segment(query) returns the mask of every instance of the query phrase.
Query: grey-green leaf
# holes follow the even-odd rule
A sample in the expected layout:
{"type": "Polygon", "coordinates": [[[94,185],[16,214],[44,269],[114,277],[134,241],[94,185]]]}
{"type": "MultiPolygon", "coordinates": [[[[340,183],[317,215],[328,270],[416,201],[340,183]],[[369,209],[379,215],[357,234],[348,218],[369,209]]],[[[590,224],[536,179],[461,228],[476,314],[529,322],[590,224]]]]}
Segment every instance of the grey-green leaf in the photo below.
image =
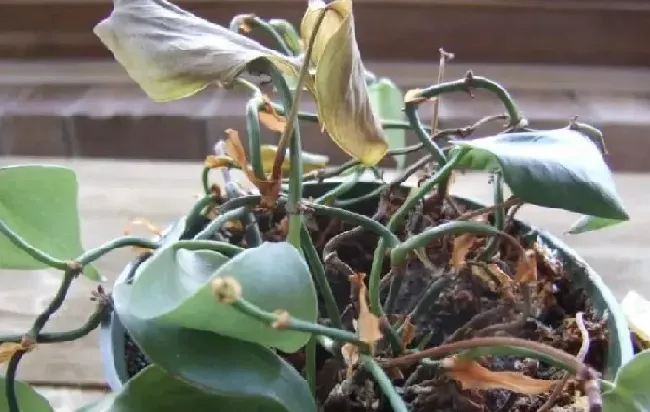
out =
{"type": "MultiPolygon", "coordinates": [[[[77,179],[73,170],[64,167],[45,165],[20,165],[0,168],[0,219],[11,229],[23,238],[27,243],[53,257],[62,260],[73,260],[83,253],[81,242],[79,216],[77,203],[78,187],[77,179]]],[[[36,260],[13,244],[0,234],[0,268],[32,270],[46,269],[48,266],[36,260]]],[[[99,280],[100,276],[92,266],[84,268],[84,274],[90,279],[99,280]]]]}
{"type": "Polygon", "coordinates": [[[609,227],[623,222],[626,220],[614,219],[610,219],[593,216],[584,215],[577,221],[572,225],[568,232],[570,234],[579,234],[583,233],[597,230],[609,227]]]}
{"type": "MultiPolygon", "coordinates": [[[[376,116],[382,120],[399,121],[403,121],[405,116],[402,110],[404,105],[403,95],[400,89],[390,80],[386,78],[380,78],[379,80],[370,84],[368,89],[371,106],[376,116]]],[[[404,147],[406,144],[406,134],[405,130],[399,129],[395,129],[385,131],[386,139],[390,150],[404,147]]],[[[406,155],[396,155],[394,157],[399,169],[403,169],[406,159],[406,155]]]]}
{"type": "Polygon", "coordinates": [[[153,321],[144,321],[136,317],[130,312],[129,303],[133,301],[132,294],[134,287],[125,283],[120,283],[115,286],[113,293],[115,309],[121,322],[149,360],[173,377],[211,394],[219,396],[222,402],[204,411],[209,412],[214,410],[234,410],[241,412],[316,412],[316,406],[307,383],[295,369],[271,350],[262,346],[248,342],[234,339],[211,332],[163,325],[153,321]],[[237,405],[237,408],[229,409],[230,405],[237,405]]]}
{"type": "Polygon", "coordinates": [[[502,134],[468,141],[455,141],[455,147],[452,154],[460,154],[459,168],[486,171],[502,170],[504,179],[513,193],[524,202],[544,207],[565,209],[573,212],[610,219],[628,220],[629,216],[616,190],[611,172],[605,163],[599,150],[591,140],[580,132],[566,129],[502,134]]]}
{"type": "Polygon", "coordinates": [[[129,311],[133,316],[164,325],[203,330],[276,348],[286,352],[294,352],[306,344],[309,337],[308,333],[277,329],[241,313],[228,304],[218,302],[211,292],[211,281],[217,277],[228,276],[234,277],[242,285],[242,296],[249,301],[267,311],[285,310],[297,318],[313,322],[317,320],[317,297],[309,269],[299,252],[291,244],[283,243],[264,243],[258,247],[246,250],[229,260],[224,256],[214,251],[177,249],[174,243],[158,252],[142,265],[133,284],[132,299],[129,303],[129,311]]]}
{"type": "Polygon", "coordinates": [[[603,400],[603,411],[608,412],[650,412],[650,350],[646,350],[638,354],[618,371],[613,388],[604,387],[603,400]]]}
{"type": "MultiPolygon", "coordinates": [[[[54,412],[54,410],[46,399],[27,384],[20,381],[15,381],[15,392],[18,405],[21,411],[30,412],[54,412]]],[[[4,377],[0,377],[0,412],[7,412],[9,411],[7,398],[5,390],[5,385],[6,381],[4,377]]]]}

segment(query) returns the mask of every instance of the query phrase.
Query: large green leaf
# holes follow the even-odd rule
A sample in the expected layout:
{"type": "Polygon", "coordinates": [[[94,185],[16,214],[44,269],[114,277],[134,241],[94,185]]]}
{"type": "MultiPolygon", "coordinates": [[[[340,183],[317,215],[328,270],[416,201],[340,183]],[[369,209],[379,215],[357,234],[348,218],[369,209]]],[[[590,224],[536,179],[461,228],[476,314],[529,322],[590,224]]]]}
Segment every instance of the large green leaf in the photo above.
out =
{"type": "Polygon", "coordinates": [[[579,234],[587,232],[601,229],[615,225],[624,222],[624,220],[616,219],[610,219],[592,216],[584,215],[572,225],[568,232],[570,234],[579,234]]]}
{"type": "MultiPolygon", "coordinates": [[[[16,380],[15,385],[15,390],[17,402],[21,411],[30,412],[54,412],[54,410],[46,399],[27,384],[16,380]]],[[[0,377],[0,412],[7,412],[9,411],[5,389],[5,384],[6,380],[2,377],[0,377]]]]}
{"type": "Polygon", "coordinates": [[[470,141],[454,141],[456,146],[452,151],[456,153],[467,150],[461,157],[457,167],[485,171],[502,170],[504,179],[513,193],[524,202],[544,207],[565,209],[573,212],[610,219],[628,220],[629,217],[616,190],[612,175],[596,145],[580,132],[567,129],[502,134],[470,141]]]}
{"type": "MultiPolygon", "coordinates": [[[[398,121],[402,121],[406,118],[403,111],[404,101],[402,92],[393,82],[386,78],[382,78],[377,81],[369,85],[368,88],[371,106],[376,116],[382,120],[398,121]]],[[[389,149],[396,149],[404,147],[406,143],[406,134],[405,130],[399,129],[385,131],[389,149]]],[[[399,169],[403,169],[406,159],[406,155],[396,155],[394,157],[399,169]]]]}
{"type": "Polygon", "coordinates": [[[144,321],[134,316],[128,308],[133,300],[132,294],[134,287],[125,283],[115,285],[113,295],[115,308],[120,320],[130,335],[150,361],[160,367],[173,377],[202,390],[220,397],[220,401],[204,411],[273,412],[316,412],[316,405],[306,382],[293,367],[269,349],[259,345],[196,329],[187,329],[159,324],[153,321],[144,321]],[[237,408],[228,408],[236,404],[237,408]]]}
{"type": "MultiPolygon", "coordinates": [[[[0,168],[0,219],[12,230],[22,237],[27,243],[57,259],[70,260],[77,258],[82,252],[77,201],[78,185],[74,171],[65,167],[45,165],[21,165],[0,168]]],[[[0,268],[34,270],[48,268],[45,264],[37,261],[0,234],[0,268]]],[[[86,276],[95,280],[100,280],[99,274],[91,265],[83,271],[86,276]]]]}
{"type": "Polygon", "coordinates": [[[216,410],[231,411],[264,411],[264,403],[260,402],[256,407],[254,401],[242,398],[229,398],[205,391],[171,376],[158,366],[150,365],[143,370],[126,383],[124,387],[117,393],[110,394],[96,402],[78,409],[77,412],[178,412],[184,410],[191,410],[195,412],[212,412],[216,410]]]}
{"type": "Polygon", "coordinates": [[[211,281],[217,277],[232,276],[241,284],[243,298],[268,311],[285,310],[297,318],[313,322],[317,320],[317,301],[315,289],[308,267],[298,251],[289,244],[284,243],[265,243],[256,248],[248,249],[229,260],[224,256],[216,252],[205,250],[196,251],[179,249],[173,244],[159,251],[139,268],[137,277],[133,283],[133,294],[129,306],[129,312],[136,317],[162,324],[209,331],[279,349],[292,353],[305,345],[310,335],[302,332],[279,330],[239,312],[228,304],[217,302],[211,291],[211,281]]]}
{"type": "Polygon", "coordinates": [[[650,350],[646,350],[636,355],[628,364],[627,362],[618,372],[613,387],[609,388],[604,387],[603,400],[603,411],[608,412],[645,412],[650,411],[650,350]]]}

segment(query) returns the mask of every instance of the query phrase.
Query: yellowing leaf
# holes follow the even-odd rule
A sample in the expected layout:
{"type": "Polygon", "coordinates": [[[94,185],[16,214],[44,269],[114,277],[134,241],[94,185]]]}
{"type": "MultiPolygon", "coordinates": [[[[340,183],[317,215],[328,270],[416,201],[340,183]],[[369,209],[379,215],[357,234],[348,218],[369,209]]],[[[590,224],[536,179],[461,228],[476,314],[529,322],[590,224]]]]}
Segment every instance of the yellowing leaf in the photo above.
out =
{"type": "Polygon", "coordinates": [[[515,280],[520,283],[529,283],[537,281],[537,265],[536,254],[534,250],[526,250],[525,255],[520,257],[516,267],[515,280]]]}
{"type": "Polygon", "coordinates": [[[453,248],[452,255],[450,261],[451,267],[456,271],[460,270],[465,263],[465,259],[467,255],[470,251],[473,245],[475,240],[475,236],[471,234],[463,234],[454,238],[453,243],[453,248]]]}
{"type": "Polygon", "coordinates": [[[24,338],[21,343],[5,342],[0,345],[0,365],[10,360],[16,352],[22,350],[27,352],[31,351],[35,347],[35,343],[24,338]]]}
{"type": "Polygon", "coordinates": [[[276,113],[272,113],[265,111],[259,111],[259,117],[260,123],[270,130],[276,132],[282,133],[284,131],[286,124],[286,119],[276,113]]]}
{"type": "Polygon", "coordinates": [[[534,395],[544,393],[550,390],[559,381],[555,380],[541,380],[532,378],[518,372],[494,372],[482,366],[472,359],[453,357],[443,359],[442,366],[447,369],[448,374],[462,385],[463,389],[479,389],[483,390],[500,389],[504,389],[523,394],[530,395],[534,395]]]}
{"type": "Polygon", "coordinates": [[[365,274],[359,273],[356,275],[350,277],[350,282],[356,286],[358,290],[359,310],[359,317],[357,321],[357,332],[359,339],[373,346],[374,343],[382,338],[382,334],[380,328],[380,319],[370,312],[366,296],[367,289],[364,282],[365,274]]]}
{"type": "Polygon", "coordinates": [[[113,0],[113,13],[95,26],[94,32],[127,72],[154,101],[167,101],[187,97],[214,83],[228,85],[254,60],[265,57],[288,75],[297,76],[300,61],[267,48],[252,39],[196,16],[164,0],[113,0]]]}
{"type": "MultiPolygon", "coordinates": [[[[302,151],[303,169],[303,173],[306,173],[324,168],[328,163],[330,159],[326,156],[302,151]]],[[[268,174],[272,172],[273,164],[277,153],[278,147],[274,145],[261,145],[261,155],[264,172],[268,174]]],[[[290,171],[290,162],[288,149],[282,165],[282,171],[286,176],[290,171]]]]}
{"type": "Polygon", "coordinates": [[[373,112],[365,79],[365,69],[362,62],[355,36],[354,21],[352,11],[352,0],[335,0],[326,5],[322,0],[311,0],[301,23],[301,37],[307,45],[323,7],[328,9],[313,43],[312,61],[316,66],[313,89],[317,102],[318,115],[321,125],[333,140],[341,149],[367,166],[374,166],[383,158],[388,149],[385,134],[378,119],[373,112]]]}
{"type": "Polygon", "coordinates": [[[204,162],[204,166],[211,169],[223,167],[231,167],[235,165],[239,168],[239,164],[235,164],[235,163],[233,159],[227,156],[210,155],[206,157],[204,162]]]}

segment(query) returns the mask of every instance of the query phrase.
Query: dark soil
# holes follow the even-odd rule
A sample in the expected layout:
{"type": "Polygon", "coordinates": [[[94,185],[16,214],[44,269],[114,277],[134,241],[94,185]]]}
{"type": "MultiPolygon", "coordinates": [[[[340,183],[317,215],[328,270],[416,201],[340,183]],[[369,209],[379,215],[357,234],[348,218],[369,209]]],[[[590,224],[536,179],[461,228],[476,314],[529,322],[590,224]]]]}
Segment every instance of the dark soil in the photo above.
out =
{"type": "MultiPolygon", "coordinates": [[[[590,346],[585,362],[601,372],[605,363],[608,344],[608,332],[605,322],[598,319],[585,292],[573,285],[560,260],[553,258],[553,253],[540,245],[537,253],[538,279],[533,291],[533,303],[530,320],[523,322],[517,307],[508,301],[494,282],[473,275],[469,267],[456,273],[448,268],[452,249],[452,238],[431,243],[426,249],[426,257],[437,269],[432,274],[415,255],[409,260],[405,279],[394,311],[388,315],[394,320],[408,314],[431,283],[445,276],[449,281],[420,317],[412,320],[416,331],[411,347],[416,348],[424,339],[428,339],[427,347],[477,336],[515,336],[548,344],[576,355],[583,341],[574,319],[577,312],[584,312],[585,323],[590,335],[590,346]]],[[[536,412],[549,395],[525,396],[503,390],[463,390],[460,385],[434,366],[403,369],[394,382],[412,412],[454,411],[469,412],[536,412]]],[[[359,369],[346,381],[345,367],[323,350],[319,354],[319,396],[323,412],[389,412],[393,410],[368,374],[359,369]]],[[[403,239],[409,235],[457,217],[455,208],[433,195],[421,204],[397,235],[403,239]]],[[[369,273],[377,236],[363,231],[336,246],[337,256],[355,272],[369,273]]],[[[483,365],[494,371],[517,371],[541,379],[561,379],[564,372],[530,359],[500,356],[482,360],[483,365]]],[[[347,273],[337,266],[326,265],[326,272],[344,317],[345,326],[352,331],[352,319],[357,317],[347,273]]],[[[327,218],[312,216],[307,212],[308,226],[314,242],[320,254],[333,236],[352,229],[351,225],[327,218]]],[[[286,234],[285,213],[280,210],[255,212],[265,241],[283,241],[286,234]]],[[[392,193],[383,197],[379,204],[370,202],[358,204],[355,211],[385,222],[403,200],[405,193],[392,193]]],[[[554,412],[569,412],[581,410],[571,406],[580,393],[575,380],[570,382],[555,403],[554,412]]],[[[129,375],[133,376],[147,364],[147,360],[127,336],[125,347],[129,375]]],[[[497,262],[505,273],[512,277],[517,257],[516,249],[506,242],[500,242],[499,249],[501,260],[497,262]]],[[[245,246],[245,237],[240,228],[231,226],[223,233],[232,243],[245,246]]],[[[522,241],[524,247],[533,247],[523,237],[523,227],[513,221],[505,230],[522,241]]],[[[297,368],[301,370],[304,357],[299,353],[283,356],[297,368]]],[[[475,256],[484,244],[479,241],[468,255],[468,260],[475,256]]],[[[380,341],[377,355],[382,356],[386,345],[380,341]]],[[[514,290],[515,302],[522,302],[520,291],[514,290]]],[[[321,312],[321,323],[328,324],[326,314],[321,312]]],[[[386,259],[383,272],[388,272],[389,263],[386,259]]]]}

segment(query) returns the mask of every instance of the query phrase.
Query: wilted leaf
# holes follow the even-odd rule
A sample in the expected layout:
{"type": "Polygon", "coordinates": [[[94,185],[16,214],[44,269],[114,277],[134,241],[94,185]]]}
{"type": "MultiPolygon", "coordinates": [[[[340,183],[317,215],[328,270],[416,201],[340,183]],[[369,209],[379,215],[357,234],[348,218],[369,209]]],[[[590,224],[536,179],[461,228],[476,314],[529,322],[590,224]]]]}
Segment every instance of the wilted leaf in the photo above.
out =
{"type": "Polygon", "coordinates": [[[466,233],[455,237],[453,241],[453,248],[452,255],[450,261],[451,267],[456,271],[460,270],[465,263],[465,259],[467,255],[470,251],[473,245],[476,238],[473,234],[466,233]]]}
{"type": "Polygon", "coordinates": [[[462,385],[463,389],[479,389],[483,390],[504,389],[523,394],[530,395],[540,394],[549,391],[559,381],[555,380],[541,380],[532,378],[518,372],[493,372],[471,359],[456,357],[451,357],[443,359],[442,366],[447,369],[447,373],[462,385]]]}
{"type": "Polygon", "coordinates": [[[110,16],[95,26],[94,32],[125,69],[132,79],[138,83],[151,99],[158,101],[167,101],[187,97],[201,90],[212,83],[230,84],[252,61],[265,57],[285,73],[297,76],[300,65],[299,61],[267,48],[247,37],[198,17],[164,0],[113,0],[114,8],[110,16]]]}
{"type": "Polygon", "coordinates": [[[611,172],[602,157],[600,150],[588,137],[577,131],[566,129],[499,134],[494,136],[469,140],[460,140],[452,142],[457,146],[451,151],[450,156],[461,155],[456,168],[485,171],[501,171],[505,182],[513,194],[523,202],[549,208],[560,208],[568,211],[610,219],[628,220],[629,216],[617,191],[611,172]]]}
{"type": "Polygon", "coordinates": [[[373,112],[365,79],[365,69],[363,65],[356,40],[351,0],[335,0],[326,5],[322,0],[309,1],[309,6],[301,23],[301,35],[305,44],[308,43],[319,15],[324,7],[328,8],[313,45],[312,61],[316,66],[314,81],[314,93],[316,97],[319,121],[335,143],[344,151],[367,166],[374,166],[383,158],[388,149],[384,132],[378,119],[373,112]]]}
{"type": "Polygon", "coordinates": [[[416,329],[415,325],[411,321],[411,317],[407,316],[404,321],[402,328],[402,347],[406,347],[412,342],[414,338],[416,333],[416,329]]]}
{"type": "Polygon", "coordinates": [[[525,256],[520,256],[516,266],[515,276],[515,280],[520,283],[524,283],[525,284],[535,282],[537,279],[537,263],[536,254],[534,250],[529,249],[525,251],[525,256]]]}
{"type": "Polygon", "coordinates": [[[597,230],[605,228],[619,224],[624,222],[626,220],[616,219],[610,219],[587,215],[582,217],[572,225],[568,232],[570,234],[579,234],[597,230]]]}
{"type": "Polygon", "coordinates": [[[380,319],[370,312],[370,311],[366,296],[367,290],[366,286],[364,282],[365,274],[359,273],[355,276],[351,276],[350,281],[358,290],[359,312],[359,317],[357,321],[357,332],[359,339],[367,343],[372,347],[374,343],[382,338],[382,334],[380,328],[380,319]]]}
{"type": "Polygon", "coordinates": [[[265,111],[259,111],[259,117],[260,123],[270,130],[275,132],[282,133],[286,126],[286,119],[279,115],[265,111]]]}
{"type": "Polygon", "coordinates": [[[350,343],[347,343],[341,346],[341,352],[343,359],[347,366],[346,371],[346,377],[349,378],[352,374],[354,367],[359,361],[359,351],[357,346],[350,343]]]}
{"type": "Polygon", "coordinates": [[[234,166],[239,167],[239,164],[235,163],[233,159],[227,156],[219,155],[210,155],[206,157],[204,162],[204,166],[211,169],[225,167],[232,167],[234,166]]]}

